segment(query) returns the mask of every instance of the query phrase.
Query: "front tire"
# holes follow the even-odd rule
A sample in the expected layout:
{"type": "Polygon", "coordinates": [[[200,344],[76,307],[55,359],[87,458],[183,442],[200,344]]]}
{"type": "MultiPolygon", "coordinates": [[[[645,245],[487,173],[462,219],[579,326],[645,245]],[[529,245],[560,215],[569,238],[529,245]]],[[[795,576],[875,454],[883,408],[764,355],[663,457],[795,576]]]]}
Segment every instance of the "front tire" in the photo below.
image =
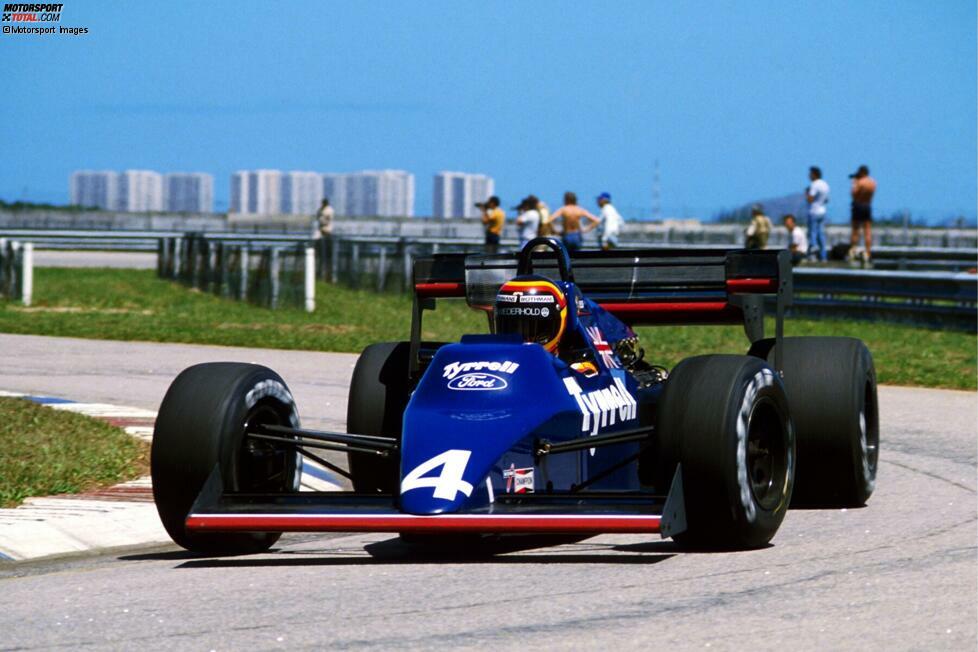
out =
{"type": "Polygon", "coordinates": [[[681,463],[687,530],[673,537],[678,544],[695,548],[746,549],[759,547],[768,543],[780,527],[789,506],[794,480],[794,437],[783,386],[779,378],[765,362],[748,356],[706,355],[686,359],[679,363],[666,382],[657,417],[657,431],[659,439],[659,486],[666,487],[677,465],[681,463]]]}
{"type": "Polygon", "coordinates": [[[238,363],[207,363],[189,367],[173,381],[161,405],[156,423],[151,452],[151,469],[154,499],[161,521],[175,543],[193,552],[215,555],[247,554],[268,550],[282,533],[197,533],[186,530],[185,520],[193,504],[215,467],[219,467],[225,490],[264,493],[296,491],[300,470],[299,455],[293,448],[244,438],[247,427],[256,423],[299,427],[298,414],[291,394],[282,379],[270,369],[258,365],[238,363]]]}
{"type": "MultiPolygon", "coordinates": [[[[403,416],[410,395],[409,372],[409,356],[410,346],[408,342],[384,342],[370,345],[364,349],[356,364],[350,386],[347,415],[347,433],[392,437],[400,441],[402,433],[403,416]]],[[[398,485],[399,461],[395,456],[383,458],[373,454],[356,452],[347,454],[354,491],[370,493],[394,493],[398,485]]]]}

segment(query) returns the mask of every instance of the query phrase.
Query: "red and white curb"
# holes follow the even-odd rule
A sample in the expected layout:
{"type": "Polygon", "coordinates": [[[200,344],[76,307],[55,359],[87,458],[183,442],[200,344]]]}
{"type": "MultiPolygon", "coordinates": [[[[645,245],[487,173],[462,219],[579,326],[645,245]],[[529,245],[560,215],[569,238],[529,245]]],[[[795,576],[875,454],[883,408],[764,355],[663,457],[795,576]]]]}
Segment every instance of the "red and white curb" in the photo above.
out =
{"type": "MultiPolygon", "coordinates": [[[[29,498],[16,508],[0,510],[0,560],[23,560],[106,548],[171,542],[161,524],[153,501],[151,478],[147,477],[82,494],[29,498]]],[[[53,397],[37,396],[0,390],[0,396],[25,398],[52,408],[75,412],[104,420],[145,441],[151,441],[157,412],[140,408],[98,403],[81,403],[53,397]]],[[[333,491],[341,489],[335,478],[322,467],[306,460],[300,488],[306,491],[333,491]]]]}

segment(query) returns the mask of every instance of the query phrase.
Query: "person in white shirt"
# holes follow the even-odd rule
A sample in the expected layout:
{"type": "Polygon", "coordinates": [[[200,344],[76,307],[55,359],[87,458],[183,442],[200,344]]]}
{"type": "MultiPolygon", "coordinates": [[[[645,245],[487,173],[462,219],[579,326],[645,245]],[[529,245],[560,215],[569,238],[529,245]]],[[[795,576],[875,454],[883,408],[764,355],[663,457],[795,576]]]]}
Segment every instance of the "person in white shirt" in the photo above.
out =
{"type": "Polygon", "coordinates": [[[812,166],[809,173],[810,183],[805,193],[808,204],[808,239],[819,260],[823,262],[827,260],[826,244],[824,234],[824,224],[826,220],[830,189],[828,184],[822,178],[822,173],[819,167],[812,166]]]}
{"type": "Polygon", "coordinates": [[[782,220],[788,232],[789,239],[788,246],[791,253],[791,257],[792,265],[797,265],[806,257],[808,249],[808,240],[803,230],[797,226],[794,214],[788,214],[783,216],[782,220]]]}
{"type": "Polygon", "coordinates": [[[541,221],[541,215],[537,208],[539,201],[535,196],[530,195],[523,200],[517,209],[520,213],[515,221],[519,229],[520,245],[520,251],[531,240],[537,237],[541,221]]]}
{"type": "Polygon", "coordinates": [[[611,202],[611,197],[609,193],[603,192],[597,198],[597,202],[600,208],[601,222],[601,230],[599,236],[602,250],[609,250],[618,246],[618,240],[623,219],[611,202]]]}

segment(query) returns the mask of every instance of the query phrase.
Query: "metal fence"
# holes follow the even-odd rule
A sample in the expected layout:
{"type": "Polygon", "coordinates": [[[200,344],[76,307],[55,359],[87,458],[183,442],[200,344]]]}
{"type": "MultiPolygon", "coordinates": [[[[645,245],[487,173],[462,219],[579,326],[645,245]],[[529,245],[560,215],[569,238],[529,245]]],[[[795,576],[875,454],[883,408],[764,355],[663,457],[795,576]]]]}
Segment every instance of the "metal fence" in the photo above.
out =
{"type": "Polygon", "coordinates": [[[33,289],[33,244],[9,240],[4,238],[0,238],[0,296],[5,297],[10,300],[19,301],[27,306],[31,306],[33,289]]]}
{"type": "MultiPolygon", "coordinates": [[[[310,311],[315,305],[315,278],[356,288],[398,292],[409,291],[414,259],[444,252],[478,253],[484,248],[479,238],[334,235],[322,240],[310,241],[307,234],[263,234],[223,232],[183,233],[172,231],[100,231],[16,230],[17,239],[44,248],[95,249],[157,251],[159,275],[214,294],[271,307],[303,307],[310,311]]],[[[953,270],[973,270],[978,262],[978,251],[969,247],[905,247],[883,246],[873,249],[877,270],[803,267],[795,268],[795,313],[801,315],[893,321],[956,330],[976,331],[976,275],[953,270]]],[[[8,241],[0,254],[0,293],[13,298],[22,298],[25,277],[24,248],[8,241]]],[[[670,243],[657,246],[729,248],[730,244],[670,243]]],[[[516,249],[516,239],[504,238],[502,248],[516,249]]],[[[650,243],[629,243],[647,247],[650,243]]]]}
{"type": "Polygon", "coordinates": [[[791,314],[816,318],[823,317],[904,323],[938,329],[974,332],[978,329],[978,275],[973,273],[911,272],[817,268],[801,268],[794,271],[794,303],[791,314]]]}
{"type": "Polygon", "coordinates": [[[314,248],[305,242],[256,243],[252,241],[228,238],[214,238],[201,234],[189,234],[181,237],[163,238],[159,239],[157,272],[160,277],[174,279],[188,286],[223,297],[245,301],[271,308],[288,307],[301,308],[311,312],[315,309],[315,278],[316,260],[314,248]]]}

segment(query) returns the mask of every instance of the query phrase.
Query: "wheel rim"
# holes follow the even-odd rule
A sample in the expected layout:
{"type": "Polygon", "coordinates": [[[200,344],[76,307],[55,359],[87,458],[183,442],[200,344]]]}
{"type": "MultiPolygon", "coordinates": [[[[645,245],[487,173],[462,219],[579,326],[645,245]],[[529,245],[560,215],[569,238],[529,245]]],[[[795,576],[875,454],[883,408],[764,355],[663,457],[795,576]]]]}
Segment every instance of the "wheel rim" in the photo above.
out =
{"type": "Polygon", "coordinates": [[[864,468],[863,472],[867,483],[871,483],[875,480],[878,460],[879,444],[878,409],[876,403],[876,396],[872,382],[866,382],[864,390],[864,401],[863,408],[860,414],[860,444],[862,451],[864,468]]]}
{"type": "Polygon", "coordinates": [[[762,399],[755,404],[750,415],[747,439],[747,469],[752,494],[756,503],[762,508],[769,511],[776,509],[783,502],[788,477],[789,455],[786,439],[785,424],[775,404],[770,399],[762,399]]]}
{"type": "MultiPolygon", "coordinates": [[[[295,455],[294,451],[279,444],[260,440],[246,436],[239,449],[235,465],[234,484],[237,491],[248,492],[278,492],[291,490],[290,473],[290,458],[294,459],[295,455]]],[[[244,429],[246,433],[258,425],[283,425],[283,420],[278,410],[265,402],[259,402],[253,407],[245,421],[244,429]]]]}

